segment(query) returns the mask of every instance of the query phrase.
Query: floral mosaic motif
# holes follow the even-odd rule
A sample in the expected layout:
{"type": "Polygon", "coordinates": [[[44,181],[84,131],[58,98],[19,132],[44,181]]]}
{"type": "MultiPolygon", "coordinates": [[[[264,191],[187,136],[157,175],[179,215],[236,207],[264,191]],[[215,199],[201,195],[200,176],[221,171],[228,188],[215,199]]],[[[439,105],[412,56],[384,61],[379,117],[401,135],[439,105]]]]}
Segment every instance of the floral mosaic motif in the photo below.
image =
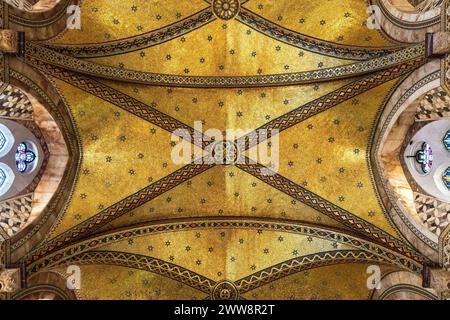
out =
{"type": "Polygon", "coordinates": [[[0,203],[0,227],[7,235],[11,237],[17,233],[24,226],[28,220],[31,212],[32,207],[33,195],[29,194],[18,198],[11,199],[0,203]]]}
{"type": "Polygon", "coordinates": [[[214,0],[212,3],[212,8],[215,15],[221,19],[225,20],[229,20],[236,16],[239,10],[240,5],[239,0],[214,0]]]}
{"type": "Polygon", "coordinates": [[[17,148],[17,150],[15,156],[16,165],[18,170],[22,173],[24,173],[27,169],[29,164],[33,163],[36,158],[36,156],[34,152],[28,149],[28,146],[24,143],[20,143],[17,148]]]}

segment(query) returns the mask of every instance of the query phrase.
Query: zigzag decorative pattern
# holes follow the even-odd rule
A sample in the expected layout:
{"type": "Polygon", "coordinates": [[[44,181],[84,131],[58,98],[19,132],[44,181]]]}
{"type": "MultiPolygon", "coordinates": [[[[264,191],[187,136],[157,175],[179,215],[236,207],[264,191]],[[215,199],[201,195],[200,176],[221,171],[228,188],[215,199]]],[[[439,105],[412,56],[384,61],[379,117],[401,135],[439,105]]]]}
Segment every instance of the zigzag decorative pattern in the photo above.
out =
{"type": "Polygon", "coordinates": [[[370,261],[378,263],[386,263],[386,261],[376,255],[362,251],[348,250],[344,250],[342,251],[324,252],[295,258],[271,267],[239,280],[235,282],[235,284],[241,294],[248,292],[268,283],[301,271],[326,266],[337,264],[366,262],[370,261]]]}
{"type": "Polygon", "coordinates": [[[153,85],[175,86],[200,88],[204,87],[219,88],[251,87],[272,86],[289,85],[325,81],[332,79],[340,79],[370,73],[412,60],[425,57],[425,45],[421,44],[406,48],[385,56],[342,66],[318,70],[283,74],[252,76],[219,77],[197,76],[185,76],[153,73],[122,69],[115,67],[102,65],[61,54],[34,42],[27,42],[25,58],[27,62],[33,65],[37,65],[39,61],[81,73],[98,77],[123,81],[153,85]]]}
{"type": "Polygon", "coordinates": [[[255,146],[263,141],[263,139],[269,136],[259,136],[258,131],[263,130],[270,131],[276,129],[281,132],[319,113],[329,109],[341,103],[390,80],[394,79],[415,69],[423,63],[423,59],[417,59],[381,72],[375,74],[347,85],[329,94],[317,99],[286,114],[271,121],[241,138],[236,141],[241,151],[255,146]]]}
{"type": "MultiPolygon", "coordinates": [[[[126,104],[126,110],[128,110],[128,102],[137,103],[139,107],[143,107],[135,100],[127,100],[126,96],[120,96],[120,93],[108,91],[106,86],[102,88],[107,90],[105,95],[103,90],[96,90],[96,84],[85,79],[76,77],[72,73],[61,71],[54,67],[48,66],[47,72],[54,72],[67,81],[73,83],[75,80],[80,85],[94,94],[103,96],[113,102],[117,100],[121,102],[123,108],[126,104]],[[119,97],[126,97],[122,101],[119,97]],[[69,78],[72,74],[73,78],[69,78]]],[[[376,75],[372,78],[363,82],[357,89],[361,88],[363,84],[367,85],[370,84],[374,85],[383,81],[387,81],[386,79],[394,78],[403,72],[407,72],[411,68],[412,68],[423,60],[420,59],[412,61],[404,65],[393,68],[393,70],[388,70],[376,75]]],[[[80,227],[70,231],[72,235],[67,240],[74,238],[95,226],[95,223],[88,228],[80,227]]],[[[301,121],[302,109],[300,108],[293,112],[297,112],[301,115],[294,120],[285,122],[286,128],[301,121]]],[[[320,108],[332,107],[331,98],[324,101],[325,102],[320,101],[317,106],[319,107],[316,112],[320,112],[320,108]],[[326,102],[329,106],[325,107],[326,102]]],[[[344,94],[353,91],[348,89],[336,95],[335,96],[335,100],[339,101],[349,97],[344,94]]],[[[48,245],[49,249],[44,249],[44,253],[50,252],[62,245],[65,242],[60,240],[58,245],[48,245]]],[[[111,220],[124,213],[123,209],[120,210],[123,212],[117,215],[115,213],[111,215],[105,212],[101,214],[111,220]]],[[[137,108],[136,111],[139,114],[144,115],[149,111],[146,109],[141,109],[137,108]]],[[[143,198],[149,200],[141,200],[139,205],[148,201],[153,197],[150,192],[150,195],[143,198]]],[[[128,198],[121,201],[120,203],[125,206],[130,201],[135,201],[132,199],[128,199],[128,198]]],[[[212,166],[206,167],[200,167],[196,168],[201,172],[212,166]]],[[[156,122],[161,123],[161,118],[157,118],[156,122]]],[[[162,125],[166,126],[166,122],[162,120],[162,125]]],[[[267,125],[273,125],[273,121],[267,125]]],[[[147,191],[141,191],[143,195],[147,191]]],[[[131,204],[132,209],[136,207],[131,204]]],[[[174,128],[172,123],[170,128],[174,128]]],[[[89,225],[89,220],[85,224],[89,225]]],[[[149,119],[155,119],[153,116],[149,119]]],[[[39,254],[35,258],[39,258],[39,254]]],[[[101,218],[100,221],[104,219],[105,218],[101,218]]],[[[276,119],[275,121],[280,121],[276,119]]],[[[354,223],[349,224],[353,225],[354,223]]]]}
{"type": "Polygon", "coordinates": [[[411,249],[406,246],[400,241],[394,238],[385,232],[366,221],[358,217],[328,201],[305,189],[284,177],[273,172],[273,175],[264,174],[260,171],[265,167],[259,164],[237,164],[236,166],[246,172],[280,191],[330,217],[364,234],[398,252],[419,262],[423,262],[424,258],[416,253],[413,253],[411,249]]]}
{"type": "Polygon", "coordinates": [[[285,232],[312,236],[317,238],[349,245],[361,250],[372,253],[390,262],[403,268],[406,268],[414,272],[421,272],[421,265],[381,246],[365,240],[330,230],[310,226],[306,226],[294,223],[284,223],[272,221],[243,219],[223,220],[217,219],[201,220],[190,219],[184,222],[178,222],[156,223],[126,230],[98,235],[67,247],[61,250],[45,256],[45,259],[27,265],[27,271],[29,274],[37,272],[44,268],[51,267],[75,255],[109,244],[146,235],[164,233],[168,232],[204,229],[231,229],[274,230],[285,232]]]}
{"type": "Polygon", "coordinates": [[[398,48],[393,49],[387,48],[372,48],[354,47],[323,41],[316,38],[310,37],[282,27],[268,20],[245,8],[242,8],[238,14],[237,20],[246,25],[268,36],[293,46],[324,55],[340,58],[358,60],[365,60],[386,55],[400,49],[398,48]]]}
{"type": "Polygon", "coordinates": [[[211,143],[207,141],[200,142],[197,138],[202,135],[198,131],[196,136],[194,129],[189,126],[162,112],[104,84],[86,77],[56,67],[51,65],[36,61],[35,67],[46,73],[70,84],[80,89],[117,106],[165,130],[171,133],[178,129],[183,129],[189,132],[193,143],[201,148],[204,148],[211,143]]]}
{"type": "MultiPolygon", "coordinates": [[[[89,251],[73,257],[60,263],[59,265],[74,264],[102,264],[113,265],[143,270],[161,275],[180,282],[210,295],[212,294],[217,283],[215,281],[184,268],[162,260],[151,257],[130,253],[110,251],[89,251]]],[[[380,257],[368,252],[357,250],[343,250],[341,251],[335,251],[318,253],[296,258],[283,262],[236,281],[233,283],[238,290],[240,295],[268,283],[301,271],[331,265],[349,263],[354,263],[375,262],[379,264],[385,264],[388,262],[380,257]]]]}
{"type": "MultiPolygon", "coordinates": [[[[147,48],[153,46],[163,43],[202,27],[217,19],[209,7],[189,17],[165,27],[149,32],[145,34],[115,41],[92,45],[69,45],[47,44],[45,46],[63,54],[81,58],[92,57],[100,57],[121,54],[147,48]]],[[[361,60],[365,60],[389,54],[400,49],[382,48],[364,48],[348,46],[316,39],[284,28],[273,23],[263,18],[247,9],[241,7],[236,20],[258,31],[265,35],[294,46],[313,52],[329,56],[346,59],[361,60]]]]}
{"type": "Polygon", "coordinates": [[[102,57],[126,53],[154,46],[176,38],[208,24],[216,19],[212,12],[210,6],[198,13],[157,30],[152,31],[142,35],[135,36],[130,38],[98,44],[90,45],[70,45],[46,44],[45,46],[58,52],[67,55],[84,58],[89,57],[102,57]]]}
{"type": "Polygon", "coordinates": [[[137,208],[147,202],[201,173],[213,167],[213,165],[189,164],[166,177],[127,197],[107,208],[82,223],[49,241],[32,253],[29,262],[39,259],[52,252],[61,248],[67,243],[72,242],[80,237],[102,226],[128,212],[137,208]]]}
{"type": "Polygon", "coordinates": [[[83,253],[64,262],[64,264],[101,264],[114,265],[142,270],[155,273],[164,276],[182,283],[208,294],[210,294],[216,283],[216,282],[189,270],[184,268],[162,260],[142,255],[122,252],[106,251],[93,251],[89,252],[83,253]]]}

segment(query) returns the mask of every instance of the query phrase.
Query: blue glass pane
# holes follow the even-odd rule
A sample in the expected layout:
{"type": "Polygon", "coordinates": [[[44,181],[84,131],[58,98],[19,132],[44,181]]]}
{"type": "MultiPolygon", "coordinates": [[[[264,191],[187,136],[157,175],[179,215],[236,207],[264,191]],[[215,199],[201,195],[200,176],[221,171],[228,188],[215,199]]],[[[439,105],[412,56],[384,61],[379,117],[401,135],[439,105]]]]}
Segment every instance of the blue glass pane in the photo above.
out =
{"type": "Polygon", "coordinates": [[[448,190],[449,189],[450,191],[450,167],[448,167],[444,173],[442,177],[444,183],[448,190]]]}
{"type": "Polygon", "coordinates": [[[16,162],[17,168],[21,173],[25,172],[27,168],[27,164],[24,162],[18,162],[17,164],[16,162]]]}
{"type": "Polygon", "coordinates": [[[26,151],[27,147],[25,143],[20,143],[17,148],[17,151],[26,151]]]}
{"type": "Polygon", "coordinates": [[[0,187],[4,185],[3,184],[5,183],[7,177],[5,173],[1,168],[0,170],[0,187]]]}
{"type": "Polygon", "coordinates": [[[450,152],[450,129],[445,135],[443,139],[443,141],[444,145],[448,152],[450,152]]]}
{"type": "Polygon", "coordinates": [[[26,154],[26,159],[24,160],[28,163],[30,163],[34,161],[35,159],[35,155],[32,151],[28,151],[26,154]]]}
{"type": "Polygon", "coordinates": [[[2,132],[0,130],[0,150],[2,150],[5,146],[6,142],[6,138],[2,132]]]}

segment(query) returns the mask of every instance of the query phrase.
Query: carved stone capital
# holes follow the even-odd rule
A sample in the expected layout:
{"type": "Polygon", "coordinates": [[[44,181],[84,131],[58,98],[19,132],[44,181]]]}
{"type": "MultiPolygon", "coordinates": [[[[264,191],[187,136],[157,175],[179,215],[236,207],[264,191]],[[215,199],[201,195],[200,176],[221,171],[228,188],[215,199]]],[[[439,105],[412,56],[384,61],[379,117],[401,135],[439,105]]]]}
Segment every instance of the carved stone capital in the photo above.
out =
{"type": "Polygon", "coordinates": [[[439,269],[431,269],[430,276],[430,287],[436,291],[442,299],[446,300],[450,299],[450,272],[445,269],[439,269]]]}
{"type": "Polygon", "coordinates": [[[20,269],[6,269],[1,271],[0,272],[0,293],[4,293],[6,292],[11,293],[16,291],[20,289],[21,283],[21,276],[20,269]]]}
{"type": "Polygon", "coordinates": [[[18,53],[19,49],[19,35],[17,31],[6,29],[0,29],[0,52],[7,53],[18,53]]]}

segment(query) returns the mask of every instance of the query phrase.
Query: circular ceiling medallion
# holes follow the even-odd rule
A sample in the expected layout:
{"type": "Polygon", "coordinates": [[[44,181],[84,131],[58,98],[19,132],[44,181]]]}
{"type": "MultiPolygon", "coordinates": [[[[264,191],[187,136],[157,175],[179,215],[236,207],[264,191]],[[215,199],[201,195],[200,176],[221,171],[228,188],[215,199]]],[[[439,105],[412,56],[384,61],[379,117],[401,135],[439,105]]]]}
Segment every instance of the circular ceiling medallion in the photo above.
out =
{"type": "Polygon", "coordinates": [[[220,282],[214,287],[212,295],[212,299],[215,300],[238,300],[239,296],[238,290],[234,284],[228,281],[223,281],[221,282],[220,282]]]}
{"type": "Polygon", "coordinates": [[[238,147],[234,142],[230,141],[218,141],[212,145],[211,150],[211,155],[213,160],[215,164],[222,164],[227,165],[232,164],[237,162],[238,156],[238,147]]]}
{"type": "Polygon", "coordinates": [[[225,20],[229,20],[233,18],[237,15],[238,12],[240,7],[240,3],[239,0],[213,0],[212,5],[212,9],[215,15],[219,18],[225,20]]]}

